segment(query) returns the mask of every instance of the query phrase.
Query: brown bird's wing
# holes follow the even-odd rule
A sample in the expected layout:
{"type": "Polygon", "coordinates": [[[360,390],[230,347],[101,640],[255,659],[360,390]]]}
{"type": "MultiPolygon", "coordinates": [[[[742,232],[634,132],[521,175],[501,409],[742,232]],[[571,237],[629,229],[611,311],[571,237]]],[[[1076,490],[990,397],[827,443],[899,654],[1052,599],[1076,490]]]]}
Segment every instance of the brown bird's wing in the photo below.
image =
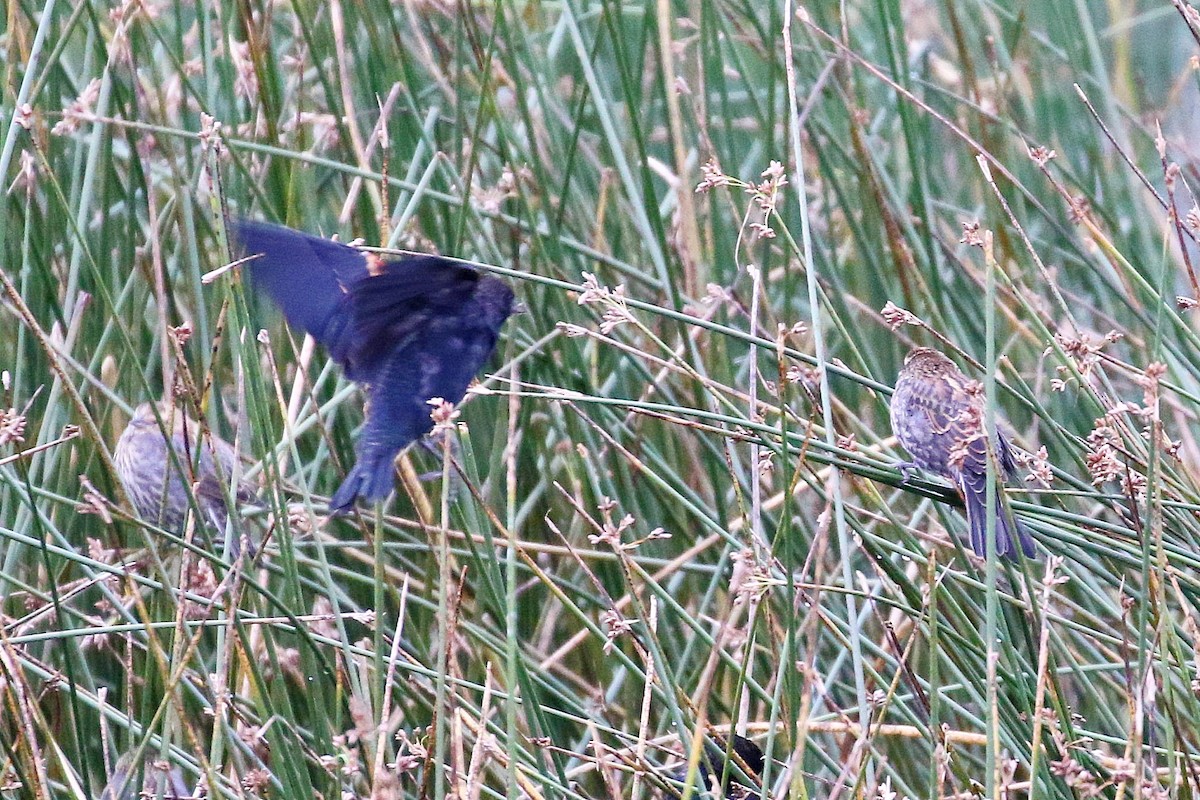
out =
{"type": "MultiPolygon", "coordinates": [[[[987,448],[984,434],[982,400],[963,394],[970,403],[953,423],[951,435],[956,448],[961,448],[962,462],[958,469],[956,482],[964,498],[972,548],[981,557],[986,555],[987,527],[987,448]]],[[[1029,559],[1036,555],[1034,542],[1020,521],[1014,516],[1010,517],[1003,499],[1003,483],[1015,470],[1015,462],[1010,448],[1004,436],[998,432],[994,439],[997,462],[997,484],[995,490],[995,551],[998,557],[1016,561],[1018,546],[1029,559]]]]}
{"type": "Polygon", "coordinates": [[[923,468],[951,478],[957,470],[949,463],[949,455],[959,437],[961,425],[959,419],[966,407],[966,397],[946,380],[917,377],[912,380],[903,395],[903,408],[899,409],[898,419],[905,432],[905,445],[918,464],[923,468]]]}
{"type": "Polygon", "coordinates": [[[1006,437],[1002,431],[998,430],[997,433],[998,444],[997,449],[997,455],[1003,473],[1002,478],[1006,481],[1014,476],[1017,472],[1017,467],[1011,447],[1006,437]]]}
{"type": "MultiPolygon", "coordinates": [[[[237,458],[235,451],[228,442],[212,433],[205,437],[198,423],[180,413],[176,421],[175,445],[186,469],[196,481],[197,496],[208,513],[212,514],[218,527],[222,527],[227,511],[225,501],[225,487],[232,474],[237,458]],[[199,451],[199,465],[192,471],[193,457],[199,451]]],[[[253,504],[259,501],[254,485],[240,480],[234,491],[234,501],[239,504],[253,504]]]]}

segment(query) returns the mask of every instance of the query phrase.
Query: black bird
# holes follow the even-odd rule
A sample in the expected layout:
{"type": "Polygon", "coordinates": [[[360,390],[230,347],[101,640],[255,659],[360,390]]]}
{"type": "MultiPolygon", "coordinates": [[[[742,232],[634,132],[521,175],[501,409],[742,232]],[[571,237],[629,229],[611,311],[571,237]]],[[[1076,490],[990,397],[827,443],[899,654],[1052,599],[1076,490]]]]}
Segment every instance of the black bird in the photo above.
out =
{"type": "MultiPolygon", "coordinates": [[[[712,790],[717,781],[721,780],[721,794],[728,796],[732,785],[748,791],[756,788],[740,777],[742,771],[755,780],[761,780],[765,759],[763,752],[755,742],[743,736],[732,734],[732,756],[727,759],[726,743],[719,737],[711,742],[706,740],[704,744],[704,757],[698,765],[703,790],[712,790]]],[[[687,768],[685,764],[667,773],[672,780],[681,784],[686,782],[687,768]]],[[[666,794],[671,797],[680,797],[680,792],[673,787],[666,794]]]]}
{"type": "MultiPolygon", "coordinates": [[[[912,350],[906,357],[891,400],[890,411],[892,429],[900,443],[914,459],[900,466],[904,472],[916,467],[950,479],[963,495],[973,551],[985,557],[986,522],[987,450],[983,434],[983,400],[966,377],[951,360],[938,351],[921,347],[912,350]]],[[[1002,488],[996,486],[996,555],[1016,561],[1018,543],[1027,558],[1035,557],[1035,543],[1019,520],[1012,516],[1012,528],[1002,500],[1002,488]]],[[[998,479],[1003,483],[1017,469],[1006,437],[998,430],[992,444],[999,462],[998,479]]]]}
{"type": "Polygon", "coordinates": [[[242,251],[248,256],[261,255],[245,265],[254,289],[265,293],[278,305],[290,324],[311,334],[342,367],[347,377],[367,387],[367,420],[357,443],[357,462],[332,498],[330,508],[333,513],[347,513],[359,496],[371,501],[383,500],[393,488],[393,460],[404,447],[432,430],[430,398],[439,397],[454,404],[461,401],[471,381],[495,347],[500,327],[514,311],[514,294],[507,284],[461,263],[435,256],[411,256],[389,261],[348,246],[280,226],[237,219],[233,223],[242,251]]]}

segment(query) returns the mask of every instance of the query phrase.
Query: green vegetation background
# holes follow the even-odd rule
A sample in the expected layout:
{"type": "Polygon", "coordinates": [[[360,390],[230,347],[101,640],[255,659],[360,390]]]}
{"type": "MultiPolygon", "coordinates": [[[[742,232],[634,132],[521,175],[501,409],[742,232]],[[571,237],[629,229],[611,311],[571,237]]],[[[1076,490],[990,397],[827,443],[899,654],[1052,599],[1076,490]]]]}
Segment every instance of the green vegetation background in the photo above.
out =
{"type": "MultiPolygon", "coordinates": [[[[2,409],[0,433],[0,794],[55,799],[199,790],[209,797],[644,797],[658,781],[641,770],[691,747],[697,730],[753,733],[774,758],[765,779],[794,797],[1117,796],[1193,796],[1200,785],[1196,407],[1200,394],[1195,271],[1199,14],[1181,3],[990,3],[967,0],[820,3],[694,2],[96,3],[8,1],[0,28],[0,236],[2,409]],[[461,476],[403,483],[382,513],[329,521],[322,506],[352,462],[362,396],[269,310],[244,294],[236,270],[201,280],[228,261],[218,209],[376,245],[440,252],[504,269],[530,312],[512,319],[479,393],[462,407],[461,476]],[[1041,560],[1012,567],[981,562],[963,550],[964,523],[949,486],[924,476],[901,485],[885,407],[900,360],[913,342],[943,348],[996,396],[995,409],[1035,458],[1024,468],[1053,482],[1014,481],[1009,498],[1041,543],[1041,560]],[[176,384],[217,434],[236,441],[265,501],[238,522],[251,537],[271,533],[259,559],[233,568],[205,530],[163,532],[130,517],[107,459],[132,407],[176,384]]],[[[410,477],[443,467],[418,447],[405,467],[410,477]]]]}

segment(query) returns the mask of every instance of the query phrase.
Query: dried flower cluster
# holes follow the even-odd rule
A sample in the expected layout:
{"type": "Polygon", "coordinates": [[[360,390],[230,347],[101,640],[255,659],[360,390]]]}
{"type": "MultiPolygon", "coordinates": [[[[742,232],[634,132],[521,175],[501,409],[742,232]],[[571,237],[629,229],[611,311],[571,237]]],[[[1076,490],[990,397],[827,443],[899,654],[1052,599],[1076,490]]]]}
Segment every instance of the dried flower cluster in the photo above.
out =
{"type": "Polygon", "coordinates": [[[714,188],[732,185],[739,183],[724,173],[715,157],[712,157],[700,167],[702,179],[695,189],[697,193],[707,192],[714,188]]]}
{"type": "Polygon", "coordinates": [[[19,164],[15,175],[7,190],[8,195],[14,194],[19,191],[32,192],[37,186],[37,178],[38,174],[37,163],[34,153],[28,150],[21,150],[19,157],[19,164]]]}
{"type": "Polygon", "coordinates": [[[610,498],[604,497],[598,507],[601,516],[599,533],[589,535],[588,540],[595,545],[604,544],[616,551],[627,551],[632,550],[649,541],[670,538],[670,534],[660,527],[653,528],[645,537],[626,543],[622,541],[622,534],[636,524],[635,518],[628,513],[618,521],[614,522],[613,513],[617,506],[616,502],[610,498]]]}
{"type": "Polygon", "coordinates": [[[1135,381],[1143,388],[1143,404],[1148,414],[1157,413],[1160,383],[1167,371],[1166,365],[1160,362],[1151,362],[1135,381]]]}
{"type": "Polygon", "coordinates": [[[417,769],[428,757],[428,752],[416,730],[411,735],[402,729],[395,734],[396,740],[399,744],[397,751],[397,757],[393,767],[397,774],[403,774],[417,769]]]}
{"type": "Polygon", "coordinates": [[[1146,477],[1130,468],[1130,464],[1135,460],[1124,447],[1121,434],[1122,427],[1130,429],[1126,416],[1135,420],[1148,420],[1149,424],[1137,425],[1138,432],[1142,438],[1160,447],[1169,457],[1178,458],[1183,441],[1171,439],[1157,422],[1161,382],[1168,368],[1160,362],[1151,362],[1135,380],[1143,391],[1143,405],[1127,401],[1116,402],[1103,416],[1096,419],[1092,430],[1087,437],[1089,452],[1085,454],[1085,461],[1094,486],[1111,481],[1118,481],[1125,492],[1139,498],[1145,494],[1146,477]]]}
{"type": "Polygon", "coordinates": [[[879,786],[876,796],[876,800],[907,800],[904,796],[899,795],[892,789],[890,776],[886,776],[879,786]]]}
{"type": "Polygon", "coordinates": [[[1040,167],[1044,168],[1047,163],[1056,157],[1056,151],[1047,148],[1043,146],[1037,146],[1029,149],[1029,157],[1040,167]]]}
{"type": "Polygon", "coordinates": [[[972,247],[984,247],[984,239],[980,223],[976,220],[970,220],[962,223],[963,234],[959,241],[962,244],[972,247]]]}
{"type": "Polygon", "coordinates": [[[1068,743],[1059,725],[1057,716],[1049,709],[1042,709],[1040,715],[1054,742],[1060,758],[1049,763],[1051,773],[1059,777],[1082,797],[1098,797],[1117,786],[1130,786],[1125,795],[1139,796],[1148,800],[1163,800],[1171,796],[1164,786],[1149,775],[1140,780],[1133,761],[1124,757],[1109,758],[1103,752],[1090,752],[1092,762],[1107,765],[1109,778],[1104,779],[1082,765],[1071,753],[1079,747],[1076,743],[1068,743]],[[1132,791],[1130,784],[1139,783],[1138,791],[1132,791]]]}
{"type": "Polygon", "coordinates": [[[502,169],[501,174],[497,182],[491,186],[478,182],[472,184],[472,203],[482,213],[493,215],[500,213],[505,201],[518,196],[518,189],[521,184],[530,184],[533,180],[533,173],[526,165],[515,169],[510,165],[506,164],[502,169]]]}
{"type": "Polygon", "coordinates": [[[1034,453],[1021,453],[1014,455],[1017,461],[1029,467],[1030,471],[1024,480],[1031,483],[1037,483],[1045,487],[1050,487],[1054,479],[1053,473],[1049,463],[1047,447],[1043,445],[1034,453]]]}
{"type": "Polygon", "coordinates": [[[881,310],[881,316],[890,329],[894,331],[905,325],[920,327],[927,327],[926,323],[914,314],[889,300],[881,310]]]}
{"type": "Polygon", "coordinates": [[[101,90],[101,82],[99,78],[93,78],[84,88],[77,98],[68,104],[63,110],[63,117],[51,128],[51,133],[55,135],[65,135],[76,132],[86,119],[92,115],[101,90]]]}
{"type": "Polygon", "coordinates": [[[433,435],[452,429],[461,413],[454,404],[441,397],[433,397],[425,402],[433,408],[429,415],[434,422],[433,435]]]}
{"type": "MultiPolygon", "coordinates": [[[[1055,334],[1055,341],[1071,359],[1080,375],[1086,380],[1100,361],[1100,353],[1106,345],[1112,344],[1122,339],[1125,335],[1115,330],[1111,330],[1098,341],[1085,334],[1073,337],[1062,334],[1055,334]]],[[[1051,380],[1051,390],[1062,391],[1066,388],[1066,380],[1060,377],[1051,380]]],[[[1056,368],[1059,374],[1064,375],[1069,371],[1069,367],[1063,365],[1056,368]]],[[[1052,351],[1048,349],[1046,355],[1052,351]]]]}
{"type": "Polygon", "coordinates": [[[762,213],[762,221],[751,223],[749,227],[758,237],[767,239],[776,237],[775,231],[770,226],[770,219],[776,212],[782,187],[788,184],[783,165],[776,161],[771,161],[767,169],[761,173],[762,181],[748,188],[754,202],[762,213]]]}
{"type": "Polygon", "coordinates": [[[17,412],[15,408],[10,408],[6,410],[0,409],[0,446],[4,446],[14,442],[19,443],[24,442],[24,434],[27,421],[25,415],[17,412]]]}
{"type": "Polygon", "coordinates": [[[600,614],[600,621],[606,632],[606,640],[602,648],[603,652],[607,655],[612,651],[619,636],[629,633],[633,626],[633,621],[623,617],[617,609],[611,607],[600,614]]]}
{"type": "Polygon", "coordinates": [[[735,304],[735,297],[730,289],[722,285],[710,282],[706,286],[706,296],[702,300],[703,303],[711,305],[735,304]]]}
{"type": "Polygon", "coordinates": [[[1085,462],[1093,484],[1098,485],[1111,481],[1119,481],[1124,491],[1136,497],[1143,496],[1146,481],[1145,476],[1128,468],[1124,448],[1118,428],[1120,417],[1126,413],[1141,414],[1143,410],[1134,403],[1120,403],[1096,421],[1093,429],[1087,436],[1089,452],[1085,454],[1085,462]]]}
{"type": "MultiPolygon", "coordinates": [[[[626,304],[625,288],[622,283],[611,289],[600,284],[594,273],[584,272],[582,288],[577,301],[579,305],[600,304],[604,306],[600,328],[601,333],[608,335],[620,324],[632,321],[633,317],[626,304]]],[[[573,331],[574,326],[563,322],[563,326],[568,336],[581,335],[586,332],[573,331]]]]}
{"type": "Polygon", "coordinates": [[[727,186],[740,188],[750,195],[761,216],[761,220],[750,223],[748,227],[757,237],[765,239],[773,238],[777,235],[770,225],[770,219],[778,209],[781,189],[789,183],[786,176],[786,171],[781,162],[771,160],[767,168],[760,174],[761,181],[754,183],[749,183],[730,176],[723,172],[718,162],[713,158],[701,166],[702,179],[695,189],[697,193],[707,192],[716,187],[727,186]]]}
{"type": "Polygon", "coordinates": [[[249,43],[231,40],[228,55],[234,67],[236,75],[234,87],[236,95],[240,98],[250,101],[257,102],[259,95],[258,77],[249,43]]]}
{"type": "Polygon", "coordinates": [[[79,478],[82,490],[82,499],[76,507],[77,513],[95,515],[99,517],[107,524],[111,524],[113,518],[110,512],[110,503],[106,497],[96,489],[93,483],[84,475],[80,475],[79,478]]]}
{"type": "Polygon", "coordinates": [[[731,556],[733,567],[729,588],[737,603],[745,603],[752,606],[761,602],[764,596],[771,587],[784,585],[782,581],[773,577],[768,565],[762,561],[752,549],[746,548],[731,556]]]}

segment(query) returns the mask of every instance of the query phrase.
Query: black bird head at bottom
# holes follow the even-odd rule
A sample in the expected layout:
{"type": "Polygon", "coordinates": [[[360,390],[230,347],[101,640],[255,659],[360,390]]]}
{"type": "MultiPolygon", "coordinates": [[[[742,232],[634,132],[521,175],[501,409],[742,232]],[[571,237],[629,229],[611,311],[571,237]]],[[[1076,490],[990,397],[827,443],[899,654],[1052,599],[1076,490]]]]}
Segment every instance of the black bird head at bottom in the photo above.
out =
{"type": "MultiPolygon", "coordinates": [[[[731,737],[731,748],[727,747],[725,741],[718,737],[712,741],[706,740],[704,744],[704,756],[699,765],[699,783],[698,790],[707,791],[715,787],[716,781],[721,780],[721,793],[729,796],[731,787],[748,791],[758,788],[748,783],[741,777],[743,772],[756,781],[761,779],[765,761],[764,753],[754,741],[734,733],[731,737]],[[730,748],[733,756],[726,758],[730,748]]],[[[667,776],[678,784],[686,783],[688,765],[684,764],[671,770],[667,776]]],[[[665,795],[676,798],[682,796],[678,786],[669,786],[665,795]]]]}
{"type": "Polygon", "coordinates": [[[267,294],[292,326],[312,335],[342,368],[348,378],[362,384],[368,400],[367,418],[356,444],[356,462],[330,502],[332,513],[347,513],[359,497],[372,501],[384,500],[393,488],[393,461],[401,450],[433,429],[431,398],[457,404],[462,400],[470,383],[494,350],[501,326],[514,311],[514,293],[506,283],[463,263],[438,256],[411,256],[388,260],[348,246],[280,226],[246,220],[232,220],[239,253],[251,258],[244,267],[256,292],[267,294]]]}

